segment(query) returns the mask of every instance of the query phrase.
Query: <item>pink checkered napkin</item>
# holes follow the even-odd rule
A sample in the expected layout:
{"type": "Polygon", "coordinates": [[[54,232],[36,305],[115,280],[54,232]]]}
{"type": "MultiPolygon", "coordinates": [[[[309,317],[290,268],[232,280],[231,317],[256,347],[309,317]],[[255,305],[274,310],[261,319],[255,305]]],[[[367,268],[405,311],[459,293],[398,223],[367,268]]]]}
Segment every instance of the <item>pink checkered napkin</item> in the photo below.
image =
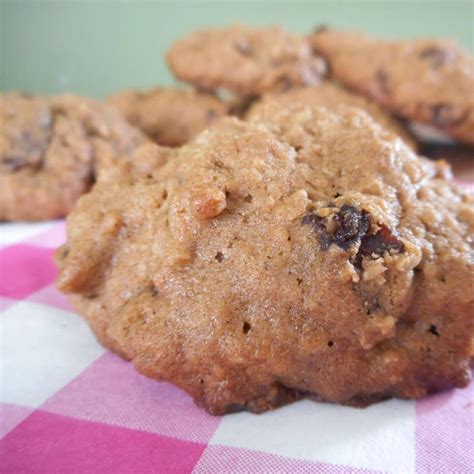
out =
{"type": "Polygon", "coordinates": [[[98,344],[81,318],[74,314],[64,297],[57,292],[53,284],[56,271],[51,259],[54,248],[64,240],[64,224],[56,222],[39,224],[0,224],[0,358],[1,368],[0,395],[0,473],[126,473],[185,472],[214,473],[232,472],[253,473],[307,472],[336,473],[403,472],[474,473],[473,447],[474,431],[474,385],[465,390],[451,390],[420,402],[391,400],[362,410],[333,405],[302,401],[259,416],[243,413],[215,418],[197,408],[186,394],[171,385],[150,380],[138,374],[130,364],[107,352],[98,344]]]}

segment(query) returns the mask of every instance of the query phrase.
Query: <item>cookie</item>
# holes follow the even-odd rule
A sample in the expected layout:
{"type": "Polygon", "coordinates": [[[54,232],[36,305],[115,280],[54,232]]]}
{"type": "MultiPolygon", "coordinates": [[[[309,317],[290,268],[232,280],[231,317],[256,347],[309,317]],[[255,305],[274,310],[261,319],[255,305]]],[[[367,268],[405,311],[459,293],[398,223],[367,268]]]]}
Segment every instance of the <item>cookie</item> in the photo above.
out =
{"type": "Polygon", "coordinates": [[[474,144],[474,59],[454,42],[446,40],[420,39],[405,41],[387,41],[375,39],[360,33],[323,30],[311,35],[312,46],[327,59],[332,75],[350,88],[368,96],[402,117],[430,125],[468,144],[474,144]]]}
{"type": "Polygon", "coordinates": [[[176,77],[199,88],[212,91],[222,88],[241,95],[259,95],[270,90],[287,89],[291,87],[317,83],[326,73],[326,64],[320,57],[315,55],[307,41],[303,38],[286,32],[281,27],[259,28],[251,28],[237,25],[221,29],[212,29],[194,32],[173,44],[167,56],[169,66],[176,77]]]}
{"type": "Polygon", "coordinates": [[[114,107],[125,116],[130,123],[141,130],[157,143],[166,146],[180,146],[187,142],[217,119],[227,114],[228,106],[214,95],[198,92],[191,89],[185,89],[157,87],[147,91],[126,90],[109,98],[108,103],[114,107]]]}
{"type": "MultiPolygon", "coordinates": [[[[469,382],[473,332],[474,200],[449,181],[446,166],[418,158],[403,142],[384,130],[360,109],[283,108],[265,121],[245,122],[226,117],[188,144],[172,152],[172,157],[151,172],[138,173],[129,183],[100,183],[81,199],[67,221],[67,244],[57,252],[60,272],[57,282],[103,343],[131,361],[143,375],[172,382],[188,392],[201,407],[216,415],[241,410],[260,412],[303,397],[359,405],[389,397],[414,398],[452,386],[463,387],[469,382]]],[[[146,151],[161,161],[160,147],[146,151]]]]}
{"type": "Polygon", "coordinates": [[[8,93],[0,96],[0,220],[18,220],[31,221],[51,219],[65,216],[72,209],[78,197],[89,190],[101,166],[109,165],[121,156],[129,156],[138,145],[148,141],[143,134],[131,127],[117,112],[91,100],[70,95],[64,95],[50,98],[30,96],[18,93],[8,93]]]}
{"type": "Polygon", "coordinates": [[[291,107],[295,105],[321,106],[331,108],[336,108],[341,105],[346,105],[360,108],[369,113],[375,121],[379,123],[382,127],[400,137],[415,151],[417,146],[415,141],[410,134],[398,120],[385,111],[375,103],[358,94],[352,93],[333,83],[325,81],[318,85],[299,88],[283,93],[276,94],[274,93],[266,94],[261,100],[254,103],[247,114],[248,119],[271,117],[275,110],[282,107],[291,107]]]}

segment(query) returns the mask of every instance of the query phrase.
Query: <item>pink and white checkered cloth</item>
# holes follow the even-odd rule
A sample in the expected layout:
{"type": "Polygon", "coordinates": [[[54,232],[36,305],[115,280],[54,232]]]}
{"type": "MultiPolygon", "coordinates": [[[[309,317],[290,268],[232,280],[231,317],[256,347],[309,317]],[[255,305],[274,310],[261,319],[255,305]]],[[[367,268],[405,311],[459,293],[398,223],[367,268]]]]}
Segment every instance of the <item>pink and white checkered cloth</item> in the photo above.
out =
{"type": "Polygon", "coordinates": [[[402,472],[473,473],[474,396],[473,383],[468,389],[448,391],[419,402],[392,400],[361,409],[304,401],[261,415],[239,413],[220,418],[212,417],[196,407],[186,394],[169,384],[150,380],[137,373],[130,364],[108,352],[98,344],[82,319],[73,312],[66,300],[54,287],[56,270],[52,260],[53,250],[64,240],[64,223],[0,224],[0,340],[1,346],[0,473],[134,473],[177,472],[217,473],[232,472],[252,473],[309,472],[334,473],[402,472]]]}

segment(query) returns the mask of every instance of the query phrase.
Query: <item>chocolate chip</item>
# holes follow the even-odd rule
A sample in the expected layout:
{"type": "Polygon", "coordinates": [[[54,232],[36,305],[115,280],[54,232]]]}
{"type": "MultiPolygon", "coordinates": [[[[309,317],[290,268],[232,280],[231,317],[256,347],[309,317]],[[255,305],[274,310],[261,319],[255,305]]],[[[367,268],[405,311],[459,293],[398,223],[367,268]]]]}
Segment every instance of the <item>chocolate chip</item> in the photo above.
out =
{"type": "Polygon", "coordinates": [[[251,328],[251,325],[247,322],[245,321],[243,325],[243,332],[246,336],[247,335],[251,328]]]}
{"type": "Polygon", "coordinates": [[[325,250],[329,248],[331,244],[335,244],[345,250],[365,236],[369,228],[369,215],[365,210],[360,210],[353,206],[345,204],[340,208],[338,212],[327,217],[323,218],[313,213],[308,214],[303,217],[302,223],[311,226],[318,237],[322,249],[325,250]]]}
{"type": "Polygon", "coordinates": [[[451,51],[438,47],[434,46],[433,47],[429,47],[421,51],[418,55],[423,59],[427,59],[431,62],[434,67],[438,67],[448,62],[453,56],[451,51]]]}
{"type": "Polygon", "coordinates": [[[388,76],[386,72],[382,70],[379,69],[375,74],[375,79],[380,93],[385,96],[389,94],[388,76]]]}
{"type": "Polygon", "coordinates": [[[452,105],[448,104],[437,104],[431,108],[432,122],[435,126],[443,127],[455,125],[463,121],[464,119],[464,115],[459,113],[459,110],[456,110],[452,105]]]}

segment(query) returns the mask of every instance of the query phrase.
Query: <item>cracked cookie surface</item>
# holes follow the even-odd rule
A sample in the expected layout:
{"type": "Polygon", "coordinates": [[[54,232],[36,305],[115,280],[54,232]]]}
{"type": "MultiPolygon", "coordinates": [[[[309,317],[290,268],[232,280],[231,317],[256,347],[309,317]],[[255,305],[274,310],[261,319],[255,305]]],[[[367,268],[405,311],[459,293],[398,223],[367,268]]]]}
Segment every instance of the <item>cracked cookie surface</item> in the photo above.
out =
{"type": "Polygon", "coordinates": [[[30,221],[51,219],[65,216],[71,210],[79,196],[89,190],[101,168],[122,156],[129,156],[136,147],[147,140],[139,131],[134,129],[116,112],[91,100],[70,95],[51,97],[28,96],[20,93],[7,93],[0,96],[0,220],[21,220],[30,221]]]}
{"type": "Polygon", "coordinates": [[[472,355],[474,258],[473,251],[474,212],[472,199],[448,180],[450,172],[442,165],[418,158],[404,143],[378,126],[368,114],[353,108],[283,107],[269,118],[243,122],[233,118],[223,119],[187,145],[172,151],[149,145],[133,163],[136,168],[133,180],[98,182],[92,192],[82,197],[67,221],[68,242],[58,253],[60,272],[57,282],[103,343],[131,361],[142,374],[171,382],[186,390],[201,407],[216,415],[243,409],[260,412],[305,396],[339,403],[364,404],[392,396],[414,399],[451,386],[464,387],[470,379],[469,360],[472,355]]]}
{"type": "Polygon", "coordinates": [[[271,90],[287,89],[291,87],[318,83],[326,72],[326,66],[324,61],[314,53],[307,41],[303,38],[286,32],[281,27],[251,28],[238,25],[234,25],[226,28],[196,31],[174,43],[167,56],[168,64],[177,78],[205,90],[215,90],[223,88],[242,95],[258,95],[271,90]]]}
{"type": "Polygon", "coordinates": [[[474,58],[455,43],[449,40],[421,39],[402,41],[387,41],[375,39],[362,33],[329,30],[316,31],[310,38],[315,49],[328,60],[332,76],[354,90],[364,94],[400,116],[430,125],[466,143],[474,144],[474,58]]]}
{"type": "Polygon", "coordinates": [[[222,101],[213,95],[188,89],[168,88],[158,87],[145,91],[129,90],[123,91],[109,98],[107,102],[125,116],[130,123],[141,130],[158,144],[166,146],[180,146],[189,141],[197,134],[209,126],[216,120],[228,113],[228,106],[222,101]]]}

